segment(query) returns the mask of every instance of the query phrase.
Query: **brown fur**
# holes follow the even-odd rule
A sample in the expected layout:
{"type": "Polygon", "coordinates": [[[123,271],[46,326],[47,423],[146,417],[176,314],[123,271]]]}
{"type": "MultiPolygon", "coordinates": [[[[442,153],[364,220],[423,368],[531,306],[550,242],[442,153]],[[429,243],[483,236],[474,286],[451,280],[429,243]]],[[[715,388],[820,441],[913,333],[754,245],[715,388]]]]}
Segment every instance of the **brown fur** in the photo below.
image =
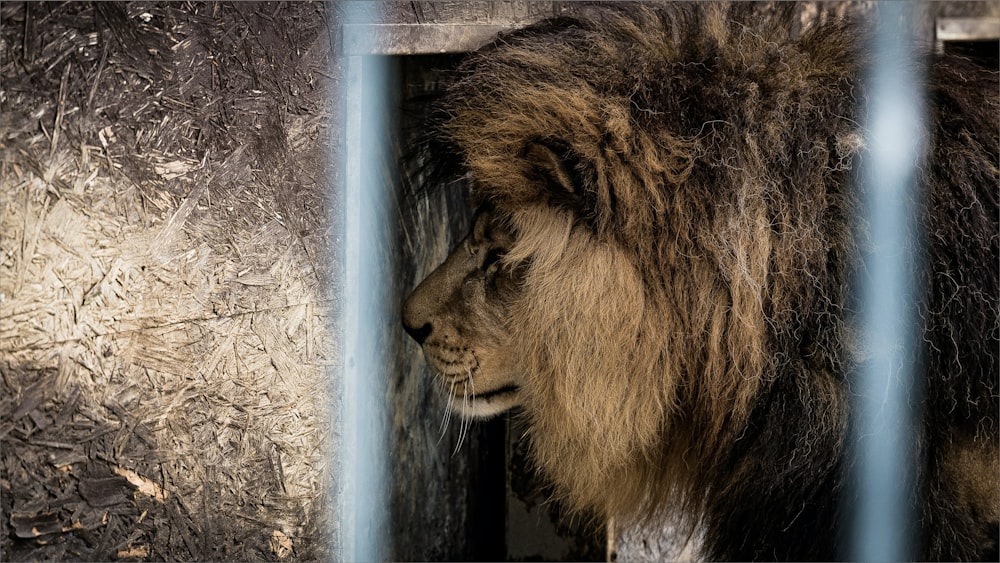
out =
{"type": "MultiPolygon", "coordinates": [[[[608,24],[623,37],[596,30],[590,38],[599,54],[590,60],[595,76],[565,60],[580,57],[569,44],[542,50],[527,38],[482,55],[471,81],[494,77],[505,90],[462,91],[464,105],[449,126],[466,155],[481,197],[508,212],[519,237],[508,260],[533,260],[512,329],[531,362],[525,396],[538,440],[538,463],[567,488],[573,502],[618,513],[642,503],[647,490],[618,494],[619,485],[644,472],[681,401],[699,407],[683,414],[697,434],[688,438],[707,451],[738,434],[770,371],[767,300],[778,314],[790,315],[812,281],[809,273],[824,269],[827,248],[844,248],[843,233],[822,233],[823,219],[785,193],[787,166],[769,171],[769,161],[796,152],[785,140],[815,142],[815,156],[796,163],[800,192],[820,195],[843,174],[828,165],[828,139],[797,139],[794,130],[800,124],[833,119],[843,140],[857,134],[852,121],[833,117],[840,104],[827,99],[842,93],[826,85],[825,75],[806,83],[810,60],[794,46],[775,44],[773,38],[726,23],[723,11],[711,11],[697,24],[705,35],[698,39],[740,51],[743,64],[781,67],[769,79],[807,96],[794,116],[775,99],[766,108],[755,104],[760,86],[749,81],[727,96],[747,96],[745,123],[700,123],[698,132],[639,126],[644,115],[675,111],[670,101],[650,99],[640,108],[639,100],[661,92],[628,91],[619,76],[649,51],[663,58],[642,63],[670,67],[679,54],[669,36],[651,31],[661,24],[655,14],[633,13],[608,24]],[[535,135],[570,140],[572,150],[593,166],[596,215],[593,229],[573,228],[574,210],[552,209],[529,169],[513,170],[511,158],[535,135]],[[692,182],[693,162],[710,154],[721,163],[692,182]],[[766,123],[764,130],[741,135],[739,130],[754,122],[766,123]],[[779,233],[772,232],[772,215],[779,215],[779,233]],[[516,73],[503,68],[517,66],[532,71],[516,73]],[[772,254],[781,262],[770,272],[772,254]]],[[[834,51],[824,55],[846,66],[853,55],[834,51]]],[[[851,153],[839,155],[846,169],[851,153]]],[[[831,417],[832,431],[844,421],[831,417]]]]}
{"type": "MultiPolygon", "coordinates": [[[[601,13],[593,19],[552,20],[503,37],[465,62],[446,102],[445,136],[458,147],[475,181],[474,194],[512,237],[502,261],[520,289],[498,303],[505,353],[517,362],[518,401],[529,420],[534,459],[570,505],[628,518],[653,518],[677,506],[707,527],[708,555],[727,559],[830,558],[842,555],[839,534],[829,533],[839,520],[849,432],[849,372],[863,359],[854,333],[849,286],[862,256],[853,221],[859,205],[855,179],[863,146],[864,60],[858,55],[863,31],[835,23],[791,37],[791,17],[750,6],[635,8],[601,13]]],[[[961,314],[919,306],[929,340],[925,483],[932,491],[923,523],[923,557],[969,558],[996,550],[996,536],[944,537],[929,524],[950,518],[986,529],[997,520],[997,444],[997,118],[996,75],[968,68],[969,84],[932,90],[932,103],[950,96],[952,114],[934,113],[928,133],[958,172],[930,165],[923,180],[931,201],[968,206],[961,217],[927,208],[930,245],[929,303],[935,304],[943,279],[963,279],[951,290],[981,325],[969,326],[961,314]],[[960,394],[967,424],[945,414],[945,404],[960,394]],[[953,348],[945,345],[957,332],[974,342],[953,348]],[[982,105],[975,117],[961,113],[971,98],[982,105]],[[976,131],[971,119],[993,124],[976,131]],[[967,253],[970,261],[954,260],[955,252],[967,253]]],[[[431,306],[423,285],[407,305],[407,326],[455,326],[445,298],[431,306]]]]}

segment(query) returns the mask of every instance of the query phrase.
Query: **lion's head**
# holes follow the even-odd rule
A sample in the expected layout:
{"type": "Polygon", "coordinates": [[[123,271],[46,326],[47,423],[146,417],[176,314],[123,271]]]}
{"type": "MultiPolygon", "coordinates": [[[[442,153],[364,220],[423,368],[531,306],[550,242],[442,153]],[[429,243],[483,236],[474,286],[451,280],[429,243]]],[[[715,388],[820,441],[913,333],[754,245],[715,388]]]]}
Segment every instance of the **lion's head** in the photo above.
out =
{"type": "MultiPolygon", "coordinates": [[[[820,57],[832,57],[845,75],[853,66],[839,44],[814,53],[798,44],[775,42],[776,29],[753,30],[726,18],[724,11],[666,13],[636,9],[603,15],[603,20],[559,20],[509,35],[465,62],[449,95],[443,134],[461,149],[480,209],[469,237],[418,287],[405,306],[405,323],[462,413],[487,417],[519,404],[528,418],[535,460],[557,482],[573,504],[616,513],[653,500],[645,479],[654,464],[684,466],[694,453],[741,431],[759,393],[779,369],[808,352],[833,389],[833,364],[839,362],[843,261],[853,249],[842,221],[853,201],[840,190],[859,145],[848,83],[830,86],[828,77],[810,79],[808,69],[820,57]],[[718,49],[739,49],[747,69],[735,74],[718,49]],[[800,334],[820,315],[828,319],[805,343],[800,334]],[[788,90],[786,104],[771,100],[777,90],[788,90]],[[815,271],[828,272],[827,280],[815,280],[815,271]],[[815,131],[796,129],[822,123],[815,131]],[[675,33],[692,34],[678,42],[675,33]]],[[[840,396],[831,397],[816,408],[832,408],[840,396]]],[[[842,424],[839,417],[823,417],[828,425],[842,424]]],[[[674,482],[684,481],[685,471],[677,470],[674,482]]]]}
{"type": "MultiPolygon", "coordinates": [[[[712,5],[610,10],[592,19],[554,19],[502,37],[464,62],[444,102],[442,132],[469,170],[478,211],[470,236],[417,289],[405,304],[404,323],[464,415],[489,416],[521,405],[536,463],[570,505],[616,516],[657,515],[669,503],[708,523],[718,557],[833,557],[836,540],[817,531],[836,527],[850,408],[848,373],[859,360],[849,287],[859,264],[857,165],[864,143],[864,61],[855,30],[839,23],[795,32],[791,14],[773,13],[773,7],[712,5]]],[[[997,168],[965,130],[934,133],[949,159],[958,153],[983,174],[953,190],[946,175],[925,178],[933,197],[979,199],[997,206],[987,184],[997,168]]],[[[929,361],[983,365],[962,374],[982,404],[995,404],[996,361],[960,352],[949,332],[940,337],[929,361]]],[[[958,245],[975,258],[949,268],[973,269],[996,258],[996,248],[949,215],[929,215],[937,246],[958,245]]],[[[988,347],[996,344],[996,332],[972,327],[968,316],[958,315],[941,323],[988,347]]],[[[977,322],[996,323],[996,296],[970,289],[968,306],[982,313],[977,322]]],[[[946,124],[961,129],[996,120],[986,109],[980,118],[946,124]]],[[[958,380],[929,377],[932,394],[958,380]]],[[[996,227],[996,218],[985,211],[973,221],[996,227]]],[[[995,283],[995,271],[971,274],[995,283]]],[[[974,135],[996,135],[986,127],[974,135]]]]}
{"type": "Polygon", "coordinates": [[[502,264],[512,242],[510,231],[486,207],[476,213],[471,231],[447,260],[421,283],[407,300],[404,310],[404,328],[422,347],[427,362],[439,375],[449,394],[449,403],[461,414],[468,417],[489,417],[517,406],[523,370],[517,363],[516,350],[507,327],[512,323],[508,307],[519,291],[523,270],[502,264]]]}

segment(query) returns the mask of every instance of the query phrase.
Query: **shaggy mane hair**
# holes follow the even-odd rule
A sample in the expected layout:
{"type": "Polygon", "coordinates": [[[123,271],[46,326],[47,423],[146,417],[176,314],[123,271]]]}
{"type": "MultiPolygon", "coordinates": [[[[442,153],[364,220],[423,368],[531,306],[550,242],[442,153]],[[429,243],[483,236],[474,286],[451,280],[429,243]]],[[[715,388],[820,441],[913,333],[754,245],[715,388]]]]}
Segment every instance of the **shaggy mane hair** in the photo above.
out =
{"type": "MultiPolygon", "coordinates": [[[[535,461],[571,506],[626,518],[655,518],[679,508],[705,530],[707,556],[721,560],[843,558],[838,522],[849,506],[850,374],[864,357],[857,341],[851,287],[862,263],[864,226],[856,224],[860,195],[857,177],[865,153],[865,30],[848,21],[801,29],[793,10],[780,7],[667,5],[603,10],[592,17],[556,18],[504,35],[463,63],[443,105],[448,117],[441,134],[458,148],[475,182],[474,197],[493,206],[518,236],[503,263],[527,263],[522,294],[512,306],[510,330],[524,360],[523,399],[535,461]]],[[[927,296],[915,305],[927,346],[919,364],[927,374],[919,452],[921,558],[954,560],[996,557],[998,511],[998,244],[998,115],[997,75],[962,59],[938,56],[928,69],[927,157],[920,177],[927,260],[921,273],[927,296]]]]}

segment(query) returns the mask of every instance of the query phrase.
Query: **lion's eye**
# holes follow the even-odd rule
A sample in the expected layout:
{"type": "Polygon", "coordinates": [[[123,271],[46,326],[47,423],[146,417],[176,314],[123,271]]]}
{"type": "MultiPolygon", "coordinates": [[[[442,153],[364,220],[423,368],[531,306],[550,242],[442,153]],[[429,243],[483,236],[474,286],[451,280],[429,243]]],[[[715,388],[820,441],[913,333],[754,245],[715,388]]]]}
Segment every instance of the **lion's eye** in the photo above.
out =
{"type": "Polygon", "coordinates": [[[504,249],[494,248],[487,253],[482,267],[487,275],[494,275],[499,266],[499,262],[506,252],[504,249]]]}

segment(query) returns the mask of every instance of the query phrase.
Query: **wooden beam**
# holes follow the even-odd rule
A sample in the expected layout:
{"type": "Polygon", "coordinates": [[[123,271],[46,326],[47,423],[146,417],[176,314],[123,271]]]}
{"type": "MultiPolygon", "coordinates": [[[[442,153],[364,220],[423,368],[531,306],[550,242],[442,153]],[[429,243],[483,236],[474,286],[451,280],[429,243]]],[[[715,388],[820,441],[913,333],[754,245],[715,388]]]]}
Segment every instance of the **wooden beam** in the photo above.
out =
{"type": "Polygon", "coordinates": [[[450,24],[347,24],[343,26],[343,51],[345,55],[409,55],[469,52],[476,49],[491,40],[498,32],[515,28],[513,24],[450,24]]]}

